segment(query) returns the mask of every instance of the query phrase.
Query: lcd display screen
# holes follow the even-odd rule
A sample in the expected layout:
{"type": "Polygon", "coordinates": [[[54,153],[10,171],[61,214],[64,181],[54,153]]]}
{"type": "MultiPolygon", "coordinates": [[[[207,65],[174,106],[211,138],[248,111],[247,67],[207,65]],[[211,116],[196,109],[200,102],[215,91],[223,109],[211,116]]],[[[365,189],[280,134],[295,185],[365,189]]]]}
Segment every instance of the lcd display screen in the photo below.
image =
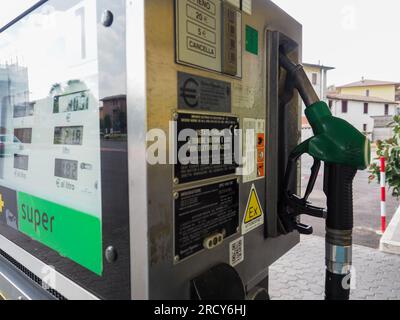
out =
{"type": "Polygon", "coordinates": [[[22,143],[27,144],[31,144],[32,142],[32,128],[21,128],[19,129],[14,129],[14,134],[17,139],[22,143]]]}
{"type": "Polygon", "coordinates": [[[15,104],[14,107],[14,118],[18,118],[29,117],[33,116],[34,112],[34,103],[23,103],[21,104],[15,104]]]}
{"type": "Polygon", "coordinates": [[[87,91],[82,91],[78,92],[69,93],[64,95],[57,96],[54,98],[53,113],[59,113],[74,112],[88,110],[89,108],[89,95],[87,91]]]}
{"type": "Polygon", "coordinates": [[[83,133],[83,126],[70,126],[66,127],[56,127],[54,133],[54,144],[59,145],[82,145],[83,133]]]}
{"type": "Polygon", "coordinates": [[[29,156],[25,155],[15,154],[14,157],[14,168],[17,169],[27,171],[29,167],[29,156]]]}
{"type": "Polygon", "coordinates": [[[61,159],[56,159],[55,162],[55,176],[57,177],[74,180],[78,180],[78,161],[69,160],[61,159]]]}

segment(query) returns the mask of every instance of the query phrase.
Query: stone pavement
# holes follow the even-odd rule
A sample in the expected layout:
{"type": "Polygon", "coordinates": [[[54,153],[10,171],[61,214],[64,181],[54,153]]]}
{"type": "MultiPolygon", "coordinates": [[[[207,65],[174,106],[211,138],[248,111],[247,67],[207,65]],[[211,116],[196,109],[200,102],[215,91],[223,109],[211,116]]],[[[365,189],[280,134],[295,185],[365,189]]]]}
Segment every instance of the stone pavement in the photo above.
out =
{"type": "MultiPolygon", "coordinates": [[[[324,296],[325,268],[325,242],[324,238],[313,236],[302,236],[301,243],[278,261],[270,267],[270,295],[272,300],[322,300],[324,296]]],[[[356,300],[400,300],[400,256],[383,253],[378,250],[355,245],[353,248],[353,261],[355,272],[355,281],[352,285],[356,288],[352,290],[351,299],[356,300]]]]}

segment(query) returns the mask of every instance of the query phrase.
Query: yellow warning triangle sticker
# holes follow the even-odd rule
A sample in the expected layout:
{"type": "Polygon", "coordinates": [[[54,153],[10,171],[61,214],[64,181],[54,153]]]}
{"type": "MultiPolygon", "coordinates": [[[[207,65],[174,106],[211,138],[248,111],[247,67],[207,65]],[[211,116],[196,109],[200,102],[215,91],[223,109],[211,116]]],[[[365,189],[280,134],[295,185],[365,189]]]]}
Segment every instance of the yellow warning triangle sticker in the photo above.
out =
{"type": "Polygon", "coordinates": [[[254,183],[251,189],[244,216],[242,226],[242,234],[245,234],[264,224],[264,215],[257,192],[254,183]]]}

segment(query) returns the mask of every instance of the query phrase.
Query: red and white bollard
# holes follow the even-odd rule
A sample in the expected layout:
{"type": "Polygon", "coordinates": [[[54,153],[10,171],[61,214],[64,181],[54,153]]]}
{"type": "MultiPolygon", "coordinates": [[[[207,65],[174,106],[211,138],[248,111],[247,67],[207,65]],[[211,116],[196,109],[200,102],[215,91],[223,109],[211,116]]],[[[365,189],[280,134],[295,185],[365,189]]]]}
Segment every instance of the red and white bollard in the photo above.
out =
{"type": "Polygon", "coordinates": [[[384,157],[381,157],[380,160],[381,164],[380,169],[380,173],[381,193],[381,230],[383,234],[386,230],[386,161],[384,157]]]}

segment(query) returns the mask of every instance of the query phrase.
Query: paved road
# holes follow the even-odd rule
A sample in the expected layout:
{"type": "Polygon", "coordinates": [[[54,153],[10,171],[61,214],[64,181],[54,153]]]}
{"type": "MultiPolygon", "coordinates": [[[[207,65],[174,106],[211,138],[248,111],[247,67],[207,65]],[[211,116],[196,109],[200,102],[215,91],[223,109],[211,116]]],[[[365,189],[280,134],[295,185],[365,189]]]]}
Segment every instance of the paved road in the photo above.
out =
{"type": "MultiPolygon", "coordinates": [[[[323,238],[315,236],[303,237],[301,243],[295,248],[270,267],[270,272],[269,274],[270,284],[269,290],[272,300],[322,300],[324,296],[325,266],[324,267],[325,246],[323,238]]],[[[351,295],[351,300],[400,300],[400,275],[399,271],[400,263],[400,256],[387,254],[381,252],[375,249],[359,246],[354,246],[353,251],[353,262],[354,268],[352,285],[355,286],[352,290],[351,295]]]]}
{"type": "MultiPolygon", "coordinates": [[[[355,222],[354,243],[373,248],[379,248],[380,235],[376,232],[380,230],[380,186],[375,182],[368,184],[368,179],[369,175],[368,170],[357,174],[354,185],[354,218],[355,222]]],[[[310,199],[312,203],[318,206],[326,207],[326,198],[323,192],[323,170],[321,170],[315,189],[310,199]]],[[[320,236],[325,236],[325,223],[323,220],[310,217],[305,217],[301,220],[307,224],[311,224],[314,228],[314,234],[320,236]]],[[[307,156],[302,158],[302,181],[303,195],[310,176],[310,169],[312,165],[312,158],[307,156]]],[[[387,201],[388,223],[399,206],[400,202],[389,195],[387,201]]]]}

